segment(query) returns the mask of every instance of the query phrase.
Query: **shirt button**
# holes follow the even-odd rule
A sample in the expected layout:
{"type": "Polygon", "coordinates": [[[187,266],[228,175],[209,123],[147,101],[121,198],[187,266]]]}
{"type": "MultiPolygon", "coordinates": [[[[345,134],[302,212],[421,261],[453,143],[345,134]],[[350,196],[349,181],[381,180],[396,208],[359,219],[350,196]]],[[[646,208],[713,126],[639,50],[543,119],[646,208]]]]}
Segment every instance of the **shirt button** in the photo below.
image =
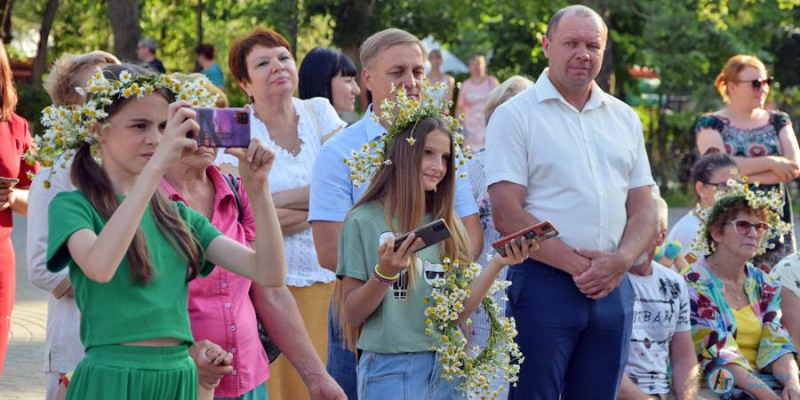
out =
{"type": "Polygon", "coordinates": [[[225,308],[231,308],[231,303],[229,302],[227,302],[224,304],[225,308]]]}
{"type": "Polygon", "coordinates": [[[222,288],[225,289],[229,286],[228,285],[226,282],[223,282],[221,285],[222,288]]]}
{"type": "Polygon", "coordinates": [[[236,374],[237,376],[238,372],[237,370],[233,370],[232,369],[231,374],[235,376],[236,374]]]}
{"type": "Polygon", "coordinates": [[[234,354],[238,351],[237,350],[235,347],[230,349],[230,353],[234,354]]]}
{"type": "Polygon", "coordinates": [[[235,329],[235,326],[231,326],[230,329],[232,332],[235,331],[236,327],[235,329]]]}

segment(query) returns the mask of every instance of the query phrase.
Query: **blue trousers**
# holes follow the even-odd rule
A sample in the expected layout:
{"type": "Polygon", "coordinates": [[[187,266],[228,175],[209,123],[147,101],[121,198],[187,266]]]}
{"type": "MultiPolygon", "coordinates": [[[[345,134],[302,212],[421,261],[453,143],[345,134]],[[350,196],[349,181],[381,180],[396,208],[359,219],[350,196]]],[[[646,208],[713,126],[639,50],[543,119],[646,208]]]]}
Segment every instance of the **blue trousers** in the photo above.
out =
{"type": "Polygon", "coordinates": [[[342,335],[333,313],[333,302],[331,302],[328,319],[328,340],[327,363],[326,370],[344,391],[348,399],[357,399],[357,369],[356,354],[348,350],[342,342],[342,335]]]}
{"type": "Polygon", "coordinates": [[[626,275],[620,286],[603,299],[593,301],[580,292],[569,274],[533,260],[528,260],[509,269],[508,277],[512,284],[508,289],[510,314],[514,317],[519,334],[516,339],[525,358],[521,366],[519,384],[511,388],[509,400],[614,400],[627,359],[632,326],[633,291],[626,275]]]}

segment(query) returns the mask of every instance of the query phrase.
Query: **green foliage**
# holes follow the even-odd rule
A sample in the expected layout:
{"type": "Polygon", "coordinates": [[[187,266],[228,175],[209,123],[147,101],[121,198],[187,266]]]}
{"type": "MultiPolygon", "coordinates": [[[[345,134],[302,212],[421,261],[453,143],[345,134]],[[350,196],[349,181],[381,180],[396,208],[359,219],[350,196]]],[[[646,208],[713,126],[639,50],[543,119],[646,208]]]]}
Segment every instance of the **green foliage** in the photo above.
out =
{"type": "Polygon", "coordinates": [[[39,122],[41,117],[41,111],[51,103],[49,96],[42,86],[36,86],[25,83],[17,85],[18,99],[18,103],[16,113],[27,120],[29,125],[29,129],[33,135],[42,133],[42,129],[39,122]]]}

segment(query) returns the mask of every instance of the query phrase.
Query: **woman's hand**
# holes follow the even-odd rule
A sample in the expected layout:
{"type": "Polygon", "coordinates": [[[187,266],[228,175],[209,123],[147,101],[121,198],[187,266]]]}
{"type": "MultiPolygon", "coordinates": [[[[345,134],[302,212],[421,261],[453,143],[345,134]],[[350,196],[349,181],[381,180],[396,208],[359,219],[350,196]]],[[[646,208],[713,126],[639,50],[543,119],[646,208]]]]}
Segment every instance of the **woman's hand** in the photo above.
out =
{"type": "Polygon", "coordinates": [[[793,180],[800,176],[800,166],[796,163],[786,158],[782,157],[770,156],[772,163],[770,170],[780,177],[784,182],[792,181],[793,180]]]}
{"type": "Polygon", "coordinates": [[[199,126],[196,120],[196,115],[195,111],[191,109],[191,103],[184,101],[178,101],[169,105],[168,112],[167,123],[162,137],[149,163],[154,163],[160,170],[165,171],[185,156],[193,153],[198,147],[197,142],[191,138],[198,134],[199,130],[199,126]]]}
{"type": "Polygon", "coordinates": [[[233,355],[223,350],[219,345],[207,340],[202,340],[194,344],[189,350],[190,355],[194,361],[197,367],[199,384],[208,389],[213,389],[218,386],[222,377],[231,372],[233,368],[231,365],[233,355]]]}
{"type": "Polygon", "coordinates": [[[501,266],[514,265],[521,263],[529,257],[530,253],[538,250],[539,246],[538,242],[534,240],[529,240],[521,238],[523,240],[518,239],[512,240],[504,245],[505,252],[506,256],[503,256],[498,252],[494,255],[492,260],[501,266]]]}
{"type": "Polygon", "coordinates": [[[239,163],[238,171],[245,187],[260,188],[264,187],[267,183],[269,172],[274,162],[275,154],[267,145],[260,142],[257,138],[252,138],[248,149],[232,148],[226,148],[225,153],[238,157],[239,163]]]}
{"type": "Polygon", "coordinates": [[[781,398],[783,400],[800,400],[800,385],[796,381],[788,385],[784,386],[781,398]]]}
{"type": "Polygon", "coordinates": [[[409,264],[409,259],[413,253],[422,248],[423,244],[422,239],[416,237],[415,233],[411,233],[403,242],[396,252],[394,248],[395,241],[393,237],[388,238],[379,246],[378,251],[379,260],[378,267],[381,274],[388,276],[394,276],[406,270],[409,264]]]}
{"type": "Polygon", "coordinates": [[[15,201],[15,193],[12,185],[3,186],[5,185],[0,182],[0,211],[10,208],[15,201]]]}

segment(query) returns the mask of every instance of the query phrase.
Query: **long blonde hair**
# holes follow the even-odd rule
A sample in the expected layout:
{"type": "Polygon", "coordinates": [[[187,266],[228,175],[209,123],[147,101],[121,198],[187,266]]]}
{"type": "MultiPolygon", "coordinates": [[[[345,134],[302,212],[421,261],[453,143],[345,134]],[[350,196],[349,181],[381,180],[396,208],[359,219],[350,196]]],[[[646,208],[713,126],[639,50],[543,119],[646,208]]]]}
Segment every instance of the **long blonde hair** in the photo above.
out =
{"type": "MultiPolygon", "coordinates": [[[[451,138],[450,130],[445,122],[436,118],[425,118],[396,135],[387,147],[386,158],[393,161],[378,170],[364,196],[354,205],[353,210],[371,201],[379,201],[383,203],[386,223],[393,232],[408,232],[422,225],[426,214],[431,214],[433,219],[444,219],[451,231],[452,236],[441,243],[439,255],[443,258],[448,257],[463,264],[471,262],[469,239],[465,229],[454,209],[456,181],[456,152],[452,139],[450,143],[450,156],[445,176],[434,191],[426,191],[420,177],[420,168],[425,149],[424,143],[430,133],[438,130],[445,133],[451,138]],[[407,143],[407,139],[413,137],[419,144],[411,146],[407,143]]],[[[344,317],[344,309],[341,280],[337,282],[333,300],[338,310],[338,320],[343,333],[343,340],[349,349],[354,349],[361,328],[349,325],[344,317]]],[[[414,284],[416,261],[411,259],[407,274],[410,286],[414,284]]]]}

